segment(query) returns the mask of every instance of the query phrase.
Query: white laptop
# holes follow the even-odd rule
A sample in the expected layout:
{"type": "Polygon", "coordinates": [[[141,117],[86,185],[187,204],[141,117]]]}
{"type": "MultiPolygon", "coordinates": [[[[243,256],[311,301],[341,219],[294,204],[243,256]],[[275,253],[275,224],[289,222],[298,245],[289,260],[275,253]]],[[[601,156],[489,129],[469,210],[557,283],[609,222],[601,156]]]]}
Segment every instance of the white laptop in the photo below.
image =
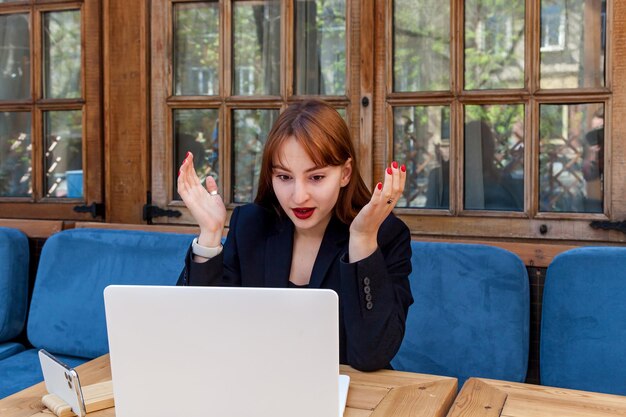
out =
{"type": "Polygon", "coordinates": [[[347,377],[339,377],[338,297],[332,290],[204,287],[108,286],[104,292],[107,326],[116,411],[116,417],[159,416],[211,417],[340,417],[343,413],[349,382],[347,377]]]}

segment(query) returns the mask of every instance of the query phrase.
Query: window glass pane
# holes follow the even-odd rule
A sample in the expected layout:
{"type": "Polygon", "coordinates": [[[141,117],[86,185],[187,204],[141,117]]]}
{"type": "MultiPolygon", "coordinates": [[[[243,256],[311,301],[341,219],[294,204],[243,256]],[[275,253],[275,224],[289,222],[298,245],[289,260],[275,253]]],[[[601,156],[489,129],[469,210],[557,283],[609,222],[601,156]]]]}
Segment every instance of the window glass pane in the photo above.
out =
{"type": "Polygon", "coordinates": [[[464,142],[464,208],[470,210],[522,211],[524,207],[524,106],[520,104],[508,105],[469,105],[465,107],[464,142]]]}
{"type": "Polygon", "coordinates": [[[271,127],[279,114],[279,110],[269,109],[257,110],[233,110],[233,177],[233,202],[238,203],[245,203],[253,201],[257,191],[261,164],[262,152],[266,139],[271,127]]]}
{"type": "Polygon", "coordinates": [[[79,198],[83,197],[82,135],[82,110],[72,111],[48,111],[43,114],[44,124],[44,196],[49,197],[56,197],[79,198]]]}
{"type": "Polygon", "coordinates": [[[176,191],[176,179],[181,165],[188,151],[193,154],[195,169],[202,182],[209,174],[219,181],[219,129],[219,111],[215,109],[178,109],[173,111],[174,158],[174,199],[180,199],[176,191]]]}
{"type": "Polygon", "coordinates": [[[173,36],[174,62],[174,91],[176,95],[219,95],[219,2],[204,2],[202,3],[175,3],[174,8],[174,32],[173,36]]]}
{"type": "Polygon", "coordinates": [[[267,0],[262,2],[239,1],[234,3],[233,11],[234,41],[234,81],[233,90],[235,95],[280,95],[280,2],[276,0],[267,0]]]}
{"type": "Polygon", "coordinates": [[[405,164],[407,169],[407,177],[403,196],[399,199],[397,207],[444,209],[449,208],[450,150],[450,111],[448,106],[417,106],[413,107],[394,107],[394,154],[393,159],[400,164],[405,164]]]}
{"type": "Polygon", "coordinates": [[[43,14],[43,48],[44,98],[76,98],[81,97],[81,19],[79,10],[57,12],[48,12],[43,14]]]}
{"type": "Polygon", "coordinates": [[[28,14],[9,14],[7,15],[0,15],[0,100],[27,99],[31,97],[30,80],[30,43],[29,20],[28,14]]]}
{"type": "Polygon", "coordinates": [[[346,91],[346,8],[344,0],[295,0],[295,91],[296,95],[344,95],[346,91]]]}
{"type": "Polygon", "coordinates": [[[27,197],[32,195],[31,140],[31,114],[27,112],[0,112],[0,197],[27,197]]]}
{"type": "Polygon", "coordinates": [[[519,88],[524,88],[524,60],[525,0],[466,0],[465,5],[465,90],[519,88]]]}
{"type": "Polygon", "coordinates": [[[422,1],[408,0],[394,0],[393,5],[393,90],[398,92],[415,91],[433,91],[450,89],[450,1],[426,0],[422,1]]]}
{"type": "Polygon", "coordinates": [[[605,83],[606,19],[606,0],[541,0],[541,56],[540,85],[542,89],[565,88],[584,88],[603,87],[605,83]]]}
{"type": "Polygon", "coordinates": [[[601,213],[603,209],[604,145],[604,105],[600,103],[588,104],[545,104],[540,106],[540,211],[549,212],[576,212],[601,213]]]}

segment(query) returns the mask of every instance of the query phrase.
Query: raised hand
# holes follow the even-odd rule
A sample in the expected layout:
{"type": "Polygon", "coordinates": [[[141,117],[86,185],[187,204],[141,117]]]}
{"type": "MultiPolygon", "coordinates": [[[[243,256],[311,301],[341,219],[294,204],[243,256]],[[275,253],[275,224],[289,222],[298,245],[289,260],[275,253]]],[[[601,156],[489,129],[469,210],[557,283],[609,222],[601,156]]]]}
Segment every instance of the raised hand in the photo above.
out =
{"type": "Polygon", "coordinates": [[[202,246],[213,247],[219,246],[227,216],[225,207],[222,199],[218,193],[218,188],[214,178],[208,175],[203,187],[193,165],[193,154],[189,151],[180,168],[177,183],[177,190],[183,201],[200,227],[201,232],[197,242],[202,246]]]}
{"type": "Polygon", "coordinates": [[[349,262],[355,262],[365,258],[373,253],[377,247],[377,235],[380,226],[393,209],[404,190],[406,179],[406,168],[403,164],[400,168],[395,161],[385,170],[384,183],[378,183],[374,190],[373,194],[369,203],[362,208],[351,224],[350,229],[349,254],[349,262]]]}

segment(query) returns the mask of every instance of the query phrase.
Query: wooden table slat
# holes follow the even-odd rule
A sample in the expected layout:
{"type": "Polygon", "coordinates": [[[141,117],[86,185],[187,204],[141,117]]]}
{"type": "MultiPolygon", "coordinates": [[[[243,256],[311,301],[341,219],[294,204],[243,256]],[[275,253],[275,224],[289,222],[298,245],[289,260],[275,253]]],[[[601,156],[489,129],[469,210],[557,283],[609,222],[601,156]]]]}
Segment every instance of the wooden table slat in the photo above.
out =
{"type": "Polygon", "coordinates": [[[553,387],[476,378],[468,380],[457,397],[449,412],[448,417],[546,417],[626,417],[626,396],[614,395],[553,387]],[[485,407],[497,405],[494,409],[497,413],[488,413],[485,407]]]}

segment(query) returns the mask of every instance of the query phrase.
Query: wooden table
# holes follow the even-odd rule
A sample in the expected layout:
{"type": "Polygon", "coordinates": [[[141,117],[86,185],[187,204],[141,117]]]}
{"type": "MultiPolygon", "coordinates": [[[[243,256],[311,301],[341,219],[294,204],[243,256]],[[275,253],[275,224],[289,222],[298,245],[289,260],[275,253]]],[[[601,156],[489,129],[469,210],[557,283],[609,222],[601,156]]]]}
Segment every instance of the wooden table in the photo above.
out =
{"type": "Polygon", "coordinates": [[[607,417],[626,416],[626,396],[612,395],[527,384],[476,378],[471,378],[464,385],[449,412],[448,417],[544,417],[607,417]]]}
{"type": "MultiPolygon", "coordinates": [[[[341,373],[350,375],[351,381],[344,417],[385,417],[389,416],[402,417],[444,417],[451,406],[457,391],[457,382],[456,378],[384,370],[368,373],[362,373],[342,364],[341,373]]],[[[53,415],[41,404],[41,398],[46,392],[44,384],[40,383],[0,401],[0,417],[50,417],[53,415]]],[[[83,385],[92,384],[112,379],[108,354],[76,367],[83,385]]],[[[111,417],[115,415],[113,408],[88,414],[92,417],[111,417]]]]}

